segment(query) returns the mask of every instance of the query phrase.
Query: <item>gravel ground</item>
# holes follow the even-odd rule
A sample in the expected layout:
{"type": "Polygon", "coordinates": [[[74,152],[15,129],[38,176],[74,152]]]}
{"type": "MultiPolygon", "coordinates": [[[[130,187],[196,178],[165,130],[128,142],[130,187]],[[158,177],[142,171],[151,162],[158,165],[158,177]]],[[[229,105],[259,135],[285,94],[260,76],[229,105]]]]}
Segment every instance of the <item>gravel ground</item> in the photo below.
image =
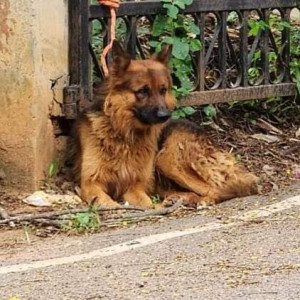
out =
{"type": "MultiPolygon", "coordinates": [[[[0,275],[0,299],[5,300],[17,295],[21,300],[52,299],[181,299],[251,299],[255,300],[300,299],[300,212],[298,206],[243,225],[202,232],[168,240],[125,252],[100,258],[94,258],[75,263],[36,269],[29,271],[0,275]]],[[[179,218],[169,218],[153,224],[146,223],[116,230],[111,230],[88,236],[64,236],[60,235],[44,240],[36,239],[30,240],[34,236],[28,235],[31,243],[13,239],[13,234],[1,246],[0,258],[2,267],[17,264],[73,255],[88,252],[153,234],[182,230],[221,220],[225,221],[231,215],[235,215],[273,203],[276,203],[291,196],[300,195],[300,185],[299,183],[279,193],[266,196],[250,197],[228,201],[209,210],[202,211],[179,218]]],[[[20,237],[22,232],[14,232],[20,237]]]]}

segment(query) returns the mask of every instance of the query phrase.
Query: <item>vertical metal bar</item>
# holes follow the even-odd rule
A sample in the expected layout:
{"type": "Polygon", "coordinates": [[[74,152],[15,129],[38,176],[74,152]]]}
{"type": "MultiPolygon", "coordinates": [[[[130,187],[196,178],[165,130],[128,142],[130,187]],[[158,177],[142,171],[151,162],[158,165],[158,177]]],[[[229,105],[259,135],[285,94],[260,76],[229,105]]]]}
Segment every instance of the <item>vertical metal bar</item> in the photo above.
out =
{"type": "MultiPolygon", "coordinates": [[[[269,28],[265,28],[262,32],[261,41],[261,53],[262,67],[264,80],[263,81],[264,84],[269,84],[270,80],[269,67],[269,57],[268,59],[269,53],[269,28]]],[[[267,23],[268,23],[269,13],[270,12],[266,9],[262,9],[262,13],[261,16],[263,21],[267,23]]]]}
{"type": "Polygon", "coordinates": [[[204,91],[205,87],[205,71],[206,67],[205,62],[205,19],[205,13],[204,12],[200,12],[199,14],[198,25],[200,28],[200,40],[202,47],[201,51],[199,53],[198,59],[199,59],[197,68],[198,76],[198,90],[203,91],[204,91]]]}
{"type": "Polygon", "coordinates": [[[91,98],[91,62],[89,52],[90,31],[89,16],[89,0],[80,0],[80,21],[79,19],[80,26],[79,30],[80,34],[80,62],[79,60],[80,68],[80,85],[82,89],[82,95],[83,99],[82,99],[80,104],[84,106],[84,103],[91,98]]]}
{"type": "Polygon", "coordinates": [[[136,57],[136,49],[137,31],[137,27],[136,29],[137,23],[137,17],[135,16],[129,18],[129,25],[125,42],[126,48],[131,57],[134,58],[136,57]]]}
{"type": "Polygon", "coordinates": [[[79,65],[80,57],[80,45],[79,41],[80,37],[80,0],[74,0],[72,1],[68,1],[69,18],[68,22],[69,30],[69,67],[70,81],[70,85],[79,84],[80,82],[80,75],[79,77],[80,71],[79,65]]]}
{"type": "Polygon", "coordinates": [[[242,85],[243,87],[247,87],[249,85],[248,80],[248,70],[249,66],[248,57],[248,34],[249,30],[248,25],[249,11],[244,10],[243,12],[242,10],[242,26],[240,30],[240,62],[242,71],[242,85]]]}
{"type": "MultiPolygon", "coordinates": [[[[282,60],[284,64],[284,75],[283,82],[289,82],[291,81],[290,70],[290,58],[291,60],[290,53],[290,28],[286,27],[285,27],[282,32],[282,47],[283,45],[282,54],[282,60]]],[[[285,9],[283,15],[283,21],[290,22],[290,17],[291,9],[287,8],[289,9],[285,9]]]]}
{"type": "Polygon", "coordinates": [[[219,49],[219,65],[222,78],[221,87],[226,89],[227,83],[226,69],[227,57],[226,53],[227,47],[227,37],[226,39],[227,31],[227,27],[226,29],[228,13],[227,11],[222,11],[220,15],[220,26],[221,28],[218,41],[219,49]]]}

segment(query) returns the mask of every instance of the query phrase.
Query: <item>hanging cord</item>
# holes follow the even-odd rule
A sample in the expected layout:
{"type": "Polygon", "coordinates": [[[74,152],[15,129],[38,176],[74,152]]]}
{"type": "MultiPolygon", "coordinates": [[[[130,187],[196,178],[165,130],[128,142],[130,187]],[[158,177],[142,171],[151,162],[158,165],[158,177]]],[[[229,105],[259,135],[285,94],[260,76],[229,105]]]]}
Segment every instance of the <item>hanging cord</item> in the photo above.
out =
{"type": "Polygon", "coordinates": [[[116,10],[120,5],[120,0],[98,0],[99,4],[101,4],[109,7],[110,11],[111,20],[110,31],[111,38],[110,42],[104,49],[100,57],[101,65],[102,66],[105,77],[108,77],[109,73],[109,71],[106,62],[106,57],[108,53],[112,47],[113,42],[115,39],[116,31],[115,33],[116,23],[116,10]]]}

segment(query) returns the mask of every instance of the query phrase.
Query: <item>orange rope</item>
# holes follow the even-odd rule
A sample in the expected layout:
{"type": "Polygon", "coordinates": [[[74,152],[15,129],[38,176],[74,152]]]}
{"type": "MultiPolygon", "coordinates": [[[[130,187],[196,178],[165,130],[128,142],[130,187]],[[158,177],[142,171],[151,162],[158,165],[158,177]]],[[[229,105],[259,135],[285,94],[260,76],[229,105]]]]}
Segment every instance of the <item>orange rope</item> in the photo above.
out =
{"type": "Polygon", "coordinates": [[[120,4],[120,0],[98,0],[99,4],[101,4],[109,7],[110,9],[111,23],[110,28],[110,32],[111,38],[110,42],[104,49],[100,57],[100,59],[103,70],[105,77],[108,77],[109,73],[109,71],[106,62],[106,57],[108,53],[112,47],[113,42],[115,39],[116,18],[116,10],[119,6],[120,4]]]}

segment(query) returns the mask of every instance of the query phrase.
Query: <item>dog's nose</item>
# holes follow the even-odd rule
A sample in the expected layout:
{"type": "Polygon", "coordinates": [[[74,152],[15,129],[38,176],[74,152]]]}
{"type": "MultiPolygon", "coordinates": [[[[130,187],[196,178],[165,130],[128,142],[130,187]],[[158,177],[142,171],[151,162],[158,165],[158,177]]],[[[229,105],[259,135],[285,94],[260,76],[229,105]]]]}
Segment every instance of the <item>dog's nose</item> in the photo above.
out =
{"type": "Polygon", "coordinates": [[[168,109],[164,108],[160,108],[159,110],[158,108],[157,115],[156,113],[158,119],[163,120],[167,120],[169,117],[170,119],[171,113],[168,109]]]}

